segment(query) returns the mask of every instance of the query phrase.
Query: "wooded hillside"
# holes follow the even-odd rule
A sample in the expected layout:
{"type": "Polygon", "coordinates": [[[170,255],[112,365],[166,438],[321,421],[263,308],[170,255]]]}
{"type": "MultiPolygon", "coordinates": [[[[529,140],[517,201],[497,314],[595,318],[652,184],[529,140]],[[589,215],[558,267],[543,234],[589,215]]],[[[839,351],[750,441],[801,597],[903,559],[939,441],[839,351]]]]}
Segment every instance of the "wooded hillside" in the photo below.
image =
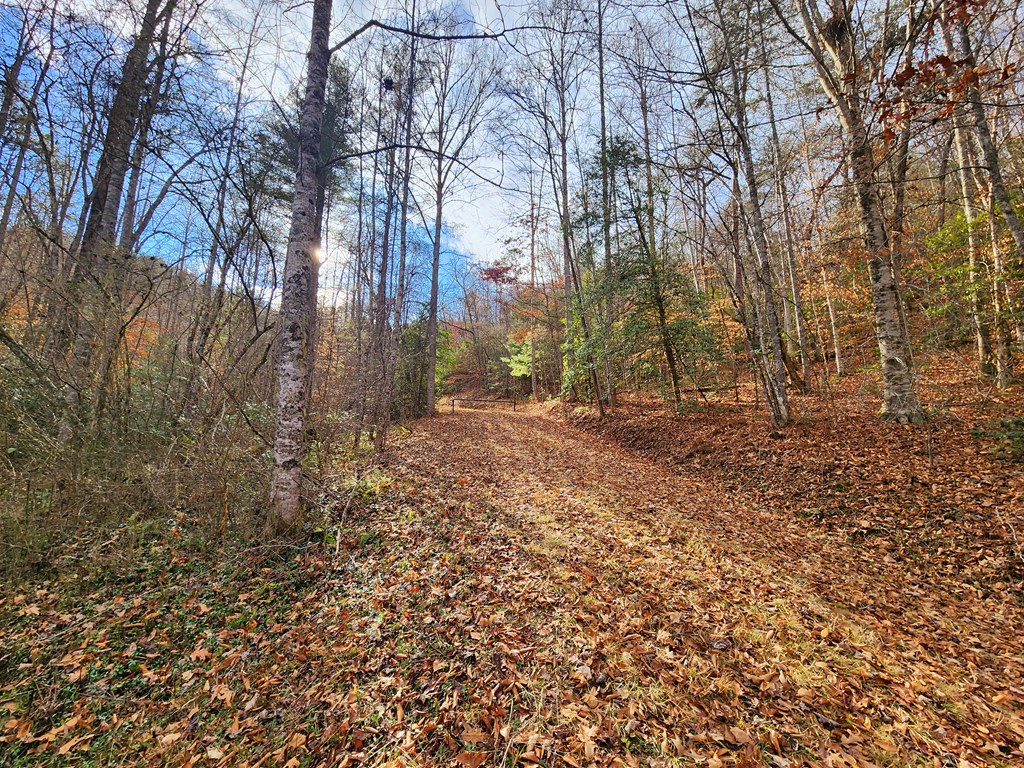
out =
{"type": "Polygon", "coordinates": [[[25,0],[0,7],[0,582],[0,764],[441,765],[1012,765],[1024,758],[1021,601],[1024,597],[1024,223],[1024,12],[1015,0],[684,0],[662,3],[596,0],[367,3],[176,0],[25,0]]]}

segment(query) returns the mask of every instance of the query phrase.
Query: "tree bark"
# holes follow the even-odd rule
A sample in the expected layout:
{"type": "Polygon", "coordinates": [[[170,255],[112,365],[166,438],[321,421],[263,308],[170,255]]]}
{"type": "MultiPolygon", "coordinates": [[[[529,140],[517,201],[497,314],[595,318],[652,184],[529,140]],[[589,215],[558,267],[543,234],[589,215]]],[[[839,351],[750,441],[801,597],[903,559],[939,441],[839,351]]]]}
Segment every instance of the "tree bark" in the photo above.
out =
{"type": "Polygon", "coordinates": [[[830,284],[825,272],[825,268],[822,266],[821,276],[829,319],[830,328],[832,339],[834,361],[837,377],[842,377],[844,373],[836,314],[831,296],[830,284]]]}
{"type": "Polygon", "coordinates": [[[316,200],[318,183],[320,141],[330,54],[329,41],[332,0],[314,0],[310,46],[307,56],[307,79],[298,135],[298,163],[283,280],[277,359],[277,384],[275,416],[274,469],[272,484],[272,508],[267,527],[270,534],[277,535],[295,530],[301,526],[303,509],[302,488],[302,464],[305,454],[305,436],[309,367],[310,314],[307,305],[316,292],[312,283],[320,236],[317,230],[316,200]]]}
{"type": "MultiPolygon", "coordinates": [[[[880,355],[883,389],[882,416],[904,423],[917,423],[923,419],[914,384],[912,358],[903,320],[881,201],[878,195],[873,143],[866,125],[863,85],[870,63],[859,57],[853,38],[858,28],[849,17],[849,8],[839,8],[841,24],[825,23],[816,7],[805,0],[799,0],[798,7],[805,33],[802,42],[810,53],[816,67],[820,85],[833,106],[843,130],[849,166],[856,194],[871,286],[874,327],[880,355]]],[[[788,25],[786,14],[776,0],[769,0],[780,19],[788,25]]]]}
{"type": "MultiPolygon", "coordinates": [[[[790,409],[787,389],[785,360],[769,252],[767,232],[761,205],[759,187],[747,124],[747,81],[730,47],[728,62],[732,100],[735,111],[733,126],[740,155],[739,164],[744,178],[747,195],[746,207],[749,212],[749,221],[756,260],[755,271],[763,297],[764,311],[769,352],[764,351],[764,341],[760,338],[758,344],[763,358],[770,416],[773,424],[780,426],[790,422],[790,409]]],[[[718,16],[722,29],[726,27],[720,6],[718,16]]]]}
{"type": "MultiPolygon", "coordinates": [[[[149,52],[155,40],[157,26],[165,16],[172,14],[177,0],[148,0],[139,30],[122,66],[121,75],[108,116],[106,131],[84,222],[77,263],[69,285],[70,300],[74,306],[71,338],[72,350],[70,365],[71,380],[66,396],[69,409],[78,412],[82,423],[82,394],[93,382],[91,365],[96,338],[108,345],[110,327],[120,325],[120,318],[110,318],[111,309],[116,309],[120,268],[114,257],[116,226],[130,160],[131,147],[138,130],[142,98],[148,77],[149,52]]],[[[62,437],[68,439],[73,435],[69,422],[61,426],[62,437]]],[[[99,393],[94,393],[93,401],[99,401],[99,393]]]]}
{"type": "Polygon", "coordinates": [[[612,223],[609,162],[608,153],[608,132],[606,111],[606,94],[604,50],[604,16],[606,8],[606,0],[597,0],[598,96],[599,100],[601,173],[602,195],[601,201],[604,265],[604,322],[603,335],[606,352],[604,356],[608,406],[613,409],[616,404],[616,390],[609,346],[614,319],[614,278],[611,235],[612,223]]]}
{"type": "Polygon", "coordinates": [[[801,382],[804,390],[810,387],[810,361],[805,331],[801,282],[798,274],[793,234],[792,215],[786,187],[782,158],[782,150],[776,121],[768,62],[764,61],[765,90],[770,122],[772,145],[775,162],[777,189],[782,215],[786,261],[792,299],[792,307],[797,338],[798,351],[801,365],[801,377],[797,380],[801,382]]]}
{"type": "MultiPolygon", "coordinates": [[[[406,88],[404,108],[401,113],[404,117],[402,133],[405,145],[401,181],[402,185],[399,212],[399,252],[391,330],[388,340],[388,347],[384,370],[383,403],[382,413],[383,425],[377,436],[376,448],[378,452],[384,449],[390,422],[395,390],[395,376],[402,331],[402,314],[404,310],[406,281],[408,233],[408,216],[411,182],[412,152],[411,146],[416,63],[417,39],[414,35],[410,40],[409,61],[406,76],[406,88]]],[[[416,24],[416,5],[413,1],[410,16],[410,29],[414,29],[416,24]]]]}
{"type": "Polygon", "coordinates": [[[992,357],[992,348],[988,322],[984,316],[982,299],[983,295],[979,272],[979,249],[977,241],[974,193],[970,170],[974,162],[970,146],[965,133],[963,122],[959,114],[953,114],[954,139],[957,155],[958,173],[963,209],[967,231],[969,255],[969,303],[975,334],[976,349],[979,367],[982,374],[988,376],[996,372],[992,357]]]}
{"type": "MultiPolygon", "coordinates": [[[[529,221],[530,233],[530,287],[531,291],[530,298],[531,304],[535,301],[536,289],[536,237],[537,233],[536,216],[533,187],[533,177],[532,171],[529,178],[530,186],[530,217],[529,221]]],[[[531,394],[536,402],[538,396],[538,385],[537,364],[535,342],[537,331],[536,308],[530,305],[531,326],[530,345],[530,360],[531,394]]]]}
{"type": "MultiPolygon", "coordinates": [[[[1010,198],[1003,176],[998,151],[978,88],[969,80],[965,79],[966,85],[964,96],[974,120],[977,138],[985,168],[991,187],[991,193],[1013,239],[1016,251],[1016,259],[1018,266],[1024,259],[1024,229],[1010,198]]],[[[962,15],[956,13],[952,22],[944,17],[944,24],[952,23],[955,27],[960,49],[959,53],[966,65],[973,70],[977,70],[977,65],[967,23],[962,15]]]]}
{"type": "Polygon", "coordinates": [[[1013,375],[1008,324],[1009,304],[1005,296],[1005,270],[1001,251],[999,245],[999,235],[996,225],[996,198],[994,191],[989,189],[988,218],[992,256],[993,280],[993,317],[995,352],[996,384],[1001,389],[1005,389],[1012,383],[1013,375]]]}
{"type": "Polygon", "coordinates": [[[437,174],[435,181],[435,212],[432,251],[430,293],[429,298],[427,332],[428,355],[427,386],[427,415],[433,415],[435,411],[436,397],[437,328],[439,289],[439,273],[445,187],[441,161],[438,157],[437,174]]]}
{"type": "Polygon", "coordinates": [[[912,374],[912,362],[900,307],[900,301],[890,256],[881,205],[875,188],[874,167],[867,138],[861,126],[854,126],[850,132],[850,163],[862,220],[862,228],[869,255],[868,260],[875,330],[882,364],[883,392],[883,414],[902,423],[918,422],[921,416],[912,374]]]}

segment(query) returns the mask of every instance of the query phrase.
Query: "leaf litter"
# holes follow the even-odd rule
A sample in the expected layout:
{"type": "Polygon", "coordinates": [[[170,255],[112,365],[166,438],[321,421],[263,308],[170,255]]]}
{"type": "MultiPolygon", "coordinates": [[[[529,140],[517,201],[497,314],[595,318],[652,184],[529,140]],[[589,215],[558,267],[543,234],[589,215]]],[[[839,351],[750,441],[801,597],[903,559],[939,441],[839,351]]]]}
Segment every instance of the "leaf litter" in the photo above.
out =
{"type": "MultiPolygon", "coordinates": [[[[417,422],[378,471],[389,479],[336,522],[332,543],[197,555],[167,542],[154,545],[145,561],[115,575],[69,574],[5,599],[0,635],[0,759],[4,765],[645,766],[1012,766],[1024,759],[1022,608],[1012,591],[993,586],[1003,571],[985,564],[959,578],[942,562],[923,563],[873,537],[795,515],[766,492],[754,493],[744,461],[735,466],[654,459],[625,445],[623,420],[640,418],[628,409],[599,426],[578,415],[569,426],[553,415],[460,412],[417,422]]],[[[669,441],[694,422],[674,418],[653,428],[658,440],[669,441]]]]}

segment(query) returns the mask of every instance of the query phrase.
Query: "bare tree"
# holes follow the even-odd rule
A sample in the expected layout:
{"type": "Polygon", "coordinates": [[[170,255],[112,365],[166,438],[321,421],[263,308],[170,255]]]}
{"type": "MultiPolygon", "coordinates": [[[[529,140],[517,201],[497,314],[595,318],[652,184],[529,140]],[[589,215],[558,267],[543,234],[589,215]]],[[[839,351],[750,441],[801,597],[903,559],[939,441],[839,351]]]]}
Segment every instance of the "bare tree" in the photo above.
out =
{"type": "MultiPolygon", "coordinates": [[[[883,414],[904,424],[921,420],[921,410],[915,387],[911,354],[890,247],[889,234],[879,190],[879,177],[876,159],[882,138],[870,125],[870,91],[877,78],[877,71],[903,43],[894,44],[893,30],[887,23],[874,40],[865,39],[865,28],[854,15],[854,6],[836,1],[823,10],[817,0],[794,0],[804,30],[802,34],[789,24],[787,11],[779,0],[769,0],[780,21],[813,62],[821,88],[833,106],[843,131],[851,176],[855,188],[870,277],[874,323],[881,361],[883,388],[883,414]]],[[[910,13],[900,16],[902,25],[915,25],[917,20],[911,5],[910,13]]]]}
{"type": "Polygon", "coordinates": [[[274,450],[273,505],[267,524],[269,534],[278,534],[296,529],[301,523],[303,507],[302,482],[309,369],[310,313],[307,308],[308,302],[316,295],[314,262],[320,258],[320,237],[316,210],[320,157],[320,142],[330,56],[329,41],[332,0],[314,0],[310,44],[306,59],[306,84],[298,135],[298,160],[285,266],[283,275],[278,339],[274,450]]]}
{"type": "MultiPolygon", "coordinates": [[[[467,175],[473,142],[496,107],[494,96],[497,83],[498,71],[495,63],[480,43],[467,46],[450,40],[434,43],[428,51],[425,67],[429,77],[428,98],[434,109],[427,115],[424,136],[434,208],[431,237],[432,251],[427,326],[426,410],[428,414],[434,413],[436,398],[438,304],[445,204],[467,175]]],[[[455,20],[446,23],[449,31],[456,31],[455,20]]]]}

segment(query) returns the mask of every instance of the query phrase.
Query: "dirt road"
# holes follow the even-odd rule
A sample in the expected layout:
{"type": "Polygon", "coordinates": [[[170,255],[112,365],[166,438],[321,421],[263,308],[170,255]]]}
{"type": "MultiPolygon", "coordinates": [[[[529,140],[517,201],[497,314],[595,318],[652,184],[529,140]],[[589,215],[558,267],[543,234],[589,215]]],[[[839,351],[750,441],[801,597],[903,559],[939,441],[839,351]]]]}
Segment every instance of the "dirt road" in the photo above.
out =
{"type": "MultiPolygon", "coordinates": [[[[345,464],[311,516],[313,539],[213,551],[190,548],[178,524],[130,558],[90,575],[80,564],[0,605],[0,765],[358,766],[708,766],[844,766],[1023,766],[1021,607],[1010,594],[982,590],[906,557],[890,557],[883,540],[857,541],[757,503],[742,487],[685,460],[670,466],[653,451],[649,458],[541,413],[457,412],[415,422],[378,465],[355,480],[345,464]]],[[[125,526],[81,544],[75,563],[90,563],[110,548],[129,549],[132,528],[125,526]]]]}
{"type": "MultiPolygon", "coordinates": [[[[462,411],[418,422],[394,450],[386,469],[402,486],[411,528],[401,532],[410,561],[429,571],[423,589],[455,605],[465,598],[466,616],[435,607],[426,626],[448,623],[450,650],[472,660],[467,675],[493,694],[478,700],[478,715],[461,707],[450,723],[467,729],[465,760],[495,760],[495,750],[551,764],[566,763],[801,765],[1013,765],[1023,758],[1021,613],[1012,603],[929,590],[911,572],[796,520],[749,508],[694,471],[668,468],[543,415],[462,411]],[[447,554],[428,566],[429,553],[447,554]]],[[[397,609],[412,617],[422,608],[414,597],[402,597],[397,609]]]]}

